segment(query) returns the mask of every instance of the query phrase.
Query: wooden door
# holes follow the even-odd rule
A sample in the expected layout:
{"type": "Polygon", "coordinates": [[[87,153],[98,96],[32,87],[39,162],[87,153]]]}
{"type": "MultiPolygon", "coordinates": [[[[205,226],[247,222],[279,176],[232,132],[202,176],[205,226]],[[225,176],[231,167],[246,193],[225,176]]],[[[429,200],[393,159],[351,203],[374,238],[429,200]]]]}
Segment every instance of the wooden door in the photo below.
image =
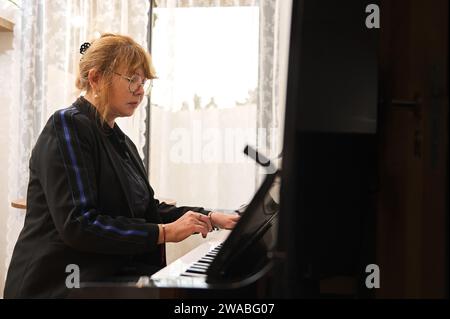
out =
{"type": "Polygon", "coordinates": [[[379,165],[380,181],[377,222],[377,259],[381,274],[381,287],[377,292],[377,298],[441,298],[448,295],[448,147],[448,0],[425,1],[421,0],[386,0],[381,2],[380,57],[380,92],[381,102],[379,115],[380,157],[379,165]]]}

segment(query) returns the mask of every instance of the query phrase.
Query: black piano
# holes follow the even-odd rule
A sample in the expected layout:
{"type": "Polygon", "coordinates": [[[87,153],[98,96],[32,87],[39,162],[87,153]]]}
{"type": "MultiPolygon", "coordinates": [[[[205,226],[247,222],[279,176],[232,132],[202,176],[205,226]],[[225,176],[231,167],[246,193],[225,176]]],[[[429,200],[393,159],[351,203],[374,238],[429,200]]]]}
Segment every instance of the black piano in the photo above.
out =
{"type": "Polygon", "coordinates": [[[274,251],[277,235],[277,221],[279,209],[278,199],[279,171],[274,169],[275,173],[267,174],[260,187],[249,204],[242,213],[241,218],[234,229],[230,231],[222,230],[219,238],[205,242],[188,253],[154,274],[139,277],[134,280],[116,278],[110,281],[81,283],[80,289],[73,289],[70,298],[250,298],[267,296],[268,280],[273,264],[274,251]]]}
{"type": "Polygon", "coordinates": [[[349,0],[345,6],[334,0],[298,0],[292,2],[292,14],[283,149],[282,172],[268,175],[235,228],[224,241],[207,242],[155,274],[120,283],[85,283],[81,289],[74,289],[72,297],[174,298],[186,297],[217,298],[263,297],[286,298],[357,297],[372,298],[374,292],[365,286],[366,266],[376,261],[375,230],[376,193],[378,188],[377,163],[378,65],[377,55],[379,42],[377,29],[367,29],[365,22],[367,1],[349,0]],[[273,203],[268,195],[275,180],[280,174],[282,181],[280,200],[273,203]]]}

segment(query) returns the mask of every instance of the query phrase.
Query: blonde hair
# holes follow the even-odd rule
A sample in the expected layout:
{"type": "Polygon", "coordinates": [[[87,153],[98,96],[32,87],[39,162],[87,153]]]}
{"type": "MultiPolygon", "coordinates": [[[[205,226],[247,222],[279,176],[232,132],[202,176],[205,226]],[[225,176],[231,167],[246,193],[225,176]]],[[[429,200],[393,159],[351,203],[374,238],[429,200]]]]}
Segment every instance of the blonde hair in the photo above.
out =
{"type": "Polygon", "coordinates": [[[128,74],[134,73],[137,69],[142,68],[146,78],[151,79],[156,78],[156,73],[153,67],[150,54],[131,38],[127,36],[107,33],[102,35],[99,39],[92,41],[90,47],[86,50],[79,63],[79,72],[76,81],[76,87],[81,90],[91,91],[91,86],[88,79],[88,74],[90,70],[95,69],[102,78],[102,86],[98,92],[98,98],[96,101],[96,108],[104,123],[108,110],[111,84],[114,72],[119,68],[126,66],[128,74]]]}

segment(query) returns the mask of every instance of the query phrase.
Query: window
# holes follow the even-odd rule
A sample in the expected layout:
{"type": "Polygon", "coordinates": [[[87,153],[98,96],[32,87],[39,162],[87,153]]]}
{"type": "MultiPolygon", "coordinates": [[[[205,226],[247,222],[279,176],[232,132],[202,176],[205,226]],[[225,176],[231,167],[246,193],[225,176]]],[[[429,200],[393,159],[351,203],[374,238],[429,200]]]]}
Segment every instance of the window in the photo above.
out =
{"type": "Polygon", "coordinates": [[[170,1],[165,2],[154,9],[154,21],[152,35],[152,53],[155,66],[160,77],[155,83],[154,90],[152,94],[152,105],[173,111],[206,109],[211,108],[228,108],[255,102],[258,83],[258,60],[259,6],[249,5],[247,0],[244,6],[231,6],[232,1],[222,2],[222,6],[213,5],[218,1],[176,1],[177,6],[169,7],[170,1]]]}

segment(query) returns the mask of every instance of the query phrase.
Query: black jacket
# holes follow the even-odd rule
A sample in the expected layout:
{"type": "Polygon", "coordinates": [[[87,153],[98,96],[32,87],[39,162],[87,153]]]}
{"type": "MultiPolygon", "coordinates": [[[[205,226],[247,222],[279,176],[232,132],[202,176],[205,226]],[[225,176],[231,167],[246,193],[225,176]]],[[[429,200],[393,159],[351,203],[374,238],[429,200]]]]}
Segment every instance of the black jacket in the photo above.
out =
{"type": "Polygon", "coordinates": [[[148,181],[146,172],[135,146],[130,139],[126,138],[126,146],[133,162],[146,181],[151,200],[144,216],[136,216],[130,203],[130,190],[127,186],[127,177],[120,164],[119,156],[101,125],[94,107],[83,98],[79,98],[71,107],[55,112],[50,118],[39,137],[31,155],[30,164],[30,176],[27,194],[27,209],[24,227],[17,241],[9,268],[4,293],[4,298],[35,298],[66,297],[69,291],[66,287],[66,278],[70,273],[65,270],[69,264],[79,265],[81,282],[95,281],[117,274],[121,269],[137,260],[151,265],[162,266],[161,246],[157,244],[159,233],[157,224],[172,222],[190,209],[207,214],[202,208],[186,207],[177,207],[161,203],[153,197],[154,193],[148,181]]]}

